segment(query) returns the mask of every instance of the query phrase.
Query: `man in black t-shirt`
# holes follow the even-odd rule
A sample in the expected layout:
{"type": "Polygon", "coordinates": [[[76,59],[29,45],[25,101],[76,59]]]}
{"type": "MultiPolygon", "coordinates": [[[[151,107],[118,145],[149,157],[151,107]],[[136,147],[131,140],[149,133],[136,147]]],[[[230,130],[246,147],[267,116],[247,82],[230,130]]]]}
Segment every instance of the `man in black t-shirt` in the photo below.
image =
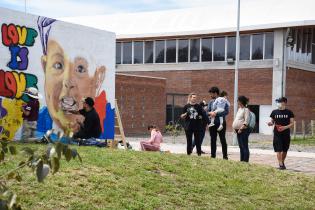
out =
{"type": "Polygon", "coordinates": [[[293,125],[294,121],[294,116],[293,112],[287,109],[286,110],[287,98],[283,97],[280,98],[276,100],[278,109],[272,111],[271,116],[270,114],[271,120],[272,121],[268,123],[269,127],[274,125],[274,137],[273,142],[274,150],[277,154],[277,158],[279,163],[279,169],[283,170],[287,168],[286,167],[284,163],[290,144],[290,129],[293,125]]]}
{"type": "Polygon", "coordinates": [[[76,133],[74,134],[73,138],[76,139],[81,139],[98,138],[101,134],[101,127],[100,120],[98,114],[94,108],[94,101],[92,98],[88,97],[84,99],[83,105],[83,109],[82,109],[78,111],[70,111],[71,113],[76,114],[80,114],[84,116],[84,121],[83,123],[79,123],[80,125],[80,130],[76,133]]]}
{"type": "Polygon", "coordinates": [[[194,92],[189,95],[191,96],[190,101],[189,103],[184,106],[181,118],[185,120],[185,131],[187,142],[187,153],[189,156],[192,152],[192,135],[194,135],[194,138],[198,156],[202,155],[201,154],[201,135],[203,127],[202,120],[203,113],[203,109],[201,105],[197,103],[197,96],[194,92]]]}

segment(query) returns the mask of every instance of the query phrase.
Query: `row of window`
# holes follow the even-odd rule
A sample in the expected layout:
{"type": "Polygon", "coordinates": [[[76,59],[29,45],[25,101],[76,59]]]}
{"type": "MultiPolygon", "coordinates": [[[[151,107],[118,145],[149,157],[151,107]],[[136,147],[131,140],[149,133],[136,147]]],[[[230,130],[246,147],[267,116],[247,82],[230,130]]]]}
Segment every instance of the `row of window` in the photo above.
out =
{"type": "MultiPolygon", "coordinates": [[[[229,58],[235,59],[236,40],[235,36],[224,36],[220,37],[199,38],[193,39],[183,39],[161,40],[148,41],[116,42],[116,64],[132,64],[155,63],[174,63],[197,62],[226,61],[229,58]]],[[[273,59],[273,41],[274,37],[273,33],[260,33],[262,34],[240,35],[240,60],[250,60],[273,59]]]]}
{"type": "Polygon", "coordinates": [[[300,62],[307,63],[315,64],[315,28],[307,27],[305,28],[292,28],[289,34],[289,36],[291,40],[287,39],[288,49],[288,56],[289,60],[292,60],[300,62]]]}

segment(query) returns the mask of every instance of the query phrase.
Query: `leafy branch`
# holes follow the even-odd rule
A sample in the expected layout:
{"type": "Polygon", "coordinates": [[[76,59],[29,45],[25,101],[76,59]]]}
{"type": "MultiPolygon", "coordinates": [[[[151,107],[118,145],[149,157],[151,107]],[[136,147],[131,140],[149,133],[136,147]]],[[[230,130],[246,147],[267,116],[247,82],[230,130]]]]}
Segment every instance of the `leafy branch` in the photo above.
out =
{"type": "Polygon", "coordinates": [[[82,159],[77,150],[73,148],[58,141],[55,143],[50,143],[45,151],[41,151],[41,153],[36,153],[36,151],[28,147],[24,147],[19,152],[16,148],[11,142],[4,140],[0,140],[0,165],[5,164],[6,159],[8,155],[16,156],[17,154],[22,153],[25,160],[20,162],[17,167],[7,172],[0,176],[0,209],[10,209],[15,210],[22,209],[17,200],[17,195],[11,191],[8,185],[9,180],[14,181],[21,182],[22,178],[19,172],[22,168],[28,167],[33,171],[36,177],[38,182],[43,182],[49,173],[55,174],[59,171],[61,158],[64,157],[67,162],[77,158],[82,164],[82,159]]]}

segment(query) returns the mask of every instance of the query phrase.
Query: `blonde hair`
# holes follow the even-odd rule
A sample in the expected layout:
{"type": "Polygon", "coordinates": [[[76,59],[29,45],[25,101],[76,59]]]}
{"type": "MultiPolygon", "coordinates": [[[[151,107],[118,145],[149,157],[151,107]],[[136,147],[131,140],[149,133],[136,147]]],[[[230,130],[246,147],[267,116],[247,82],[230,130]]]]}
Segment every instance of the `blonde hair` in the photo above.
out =
{"type": "Polygon", "coordinates": [[[193,95],[195,95],[197,94],[193,92],[189,94],[187,100],[187,104],[191,102],[190,101],[193,95]]]}

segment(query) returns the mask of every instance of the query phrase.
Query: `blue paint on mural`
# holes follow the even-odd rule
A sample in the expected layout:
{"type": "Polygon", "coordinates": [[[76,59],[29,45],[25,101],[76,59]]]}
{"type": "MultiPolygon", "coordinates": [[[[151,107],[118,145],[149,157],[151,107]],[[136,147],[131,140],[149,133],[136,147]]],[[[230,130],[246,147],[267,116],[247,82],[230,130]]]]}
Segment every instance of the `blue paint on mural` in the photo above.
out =
{"type": "Polygon", "coordinates": [[[107,103],[106,108],[106,116],[103,122],[104,126],[104,131],[101,135],[100,138],[103,139],[114,139],[115,127],[114,128],[115,120],[115,109],[112,109],[110,103],[107,103]]]}

